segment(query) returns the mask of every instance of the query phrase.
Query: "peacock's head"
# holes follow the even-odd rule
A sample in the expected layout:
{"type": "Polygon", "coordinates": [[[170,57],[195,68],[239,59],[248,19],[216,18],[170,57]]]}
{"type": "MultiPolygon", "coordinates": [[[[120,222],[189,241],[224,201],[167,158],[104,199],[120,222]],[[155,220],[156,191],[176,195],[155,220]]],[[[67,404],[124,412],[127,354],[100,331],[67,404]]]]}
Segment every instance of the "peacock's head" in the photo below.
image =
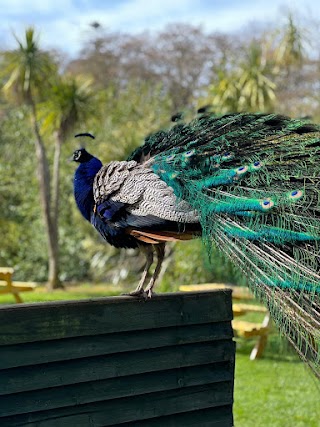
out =
{"type": "MultiPolygon", "coordinates": [[[[79,149],[78,149],[73,153],[72,160],[79,163],[85,163],[89,161],[94,157],[84,149],[86,148],[81,148],[79,149]]],[[[79,138],[88,137],[92,139],[96,139],[95,138],[92,134],[88,133],[80,133],[75,135],[75,138],[79,138]]],[[[84,146],[84,142],[83,140],[81,145],[84,146]]]]}
{"type": "Polygon", "coordinates": [[[85,163],[89,161],[94,157],[83,148],[80,149],[76,150],[73,154],[72,160],[79,163],[85,163]]]}

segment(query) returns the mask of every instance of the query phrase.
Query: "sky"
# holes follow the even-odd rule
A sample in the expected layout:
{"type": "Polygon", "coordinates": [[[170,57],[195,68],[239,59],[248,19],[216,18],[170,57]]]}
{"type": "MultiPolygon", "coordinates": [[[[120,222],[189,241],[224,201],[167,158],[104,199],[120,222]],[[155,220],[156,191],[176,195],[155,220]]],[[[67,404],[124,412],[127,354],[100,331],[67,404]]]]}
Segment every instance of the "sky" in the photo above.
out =
{"type": "Polygon", "coordinates": [[[105,29],[130,33],[138,33],[146,30],[153,31],[160,30],[170,23],[179,22],[200,26],[206,31],[234,32],[255,22],[270,23],[280,22],[289,10],[315,18],[320,18],[320,3],[313,0],[202,0],[0,0],[0,41],[2,48],[7,49],[11,48],[15,45],[13,32],[20,38],[25,28],[31,25],[35,27],[40,34],[40,44],[45,48],[55,48],[61,50],[71,57],[76,56],[90,31],[90,23],[99,22],[105,29]]]}

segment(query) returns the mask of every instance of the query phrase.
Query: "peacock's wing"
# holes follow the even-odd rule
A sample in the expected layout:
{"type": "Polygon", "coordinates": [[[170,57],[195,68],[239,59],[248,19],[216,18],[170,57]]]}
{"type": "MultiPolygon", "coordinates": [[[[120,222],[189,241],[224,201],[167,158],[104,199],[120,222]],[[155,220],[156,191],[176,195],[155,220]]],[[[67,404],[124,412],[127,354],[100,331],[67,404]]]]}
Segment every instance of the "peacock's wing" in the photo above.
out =
{"type": "Polygon", "coordinates": [[[205,115],[187,124],[175,126],[169,131],[153,135],[132,157],[148,163],[150,168],[169,186],[173,189],[177,197],[185,200],[198,212],[205,242],[209,252],[214,243],[248,274],[253,292],[267,303],[273,318],[302,355],[320,377],[319,362],[320,324],[319,305],[320,285],[319,262],[320,216],[319,194],[320,178],[320,136],[319,127],[296,120],[274,115],[232,114],[219,117],[205,115]]]}
{"type": "Polygon", "coordinates": [[[113,161],[102,168],[95,177],[93,188],[97,215],[105,223],[117,228],[125,229],[128,234],[145,243],[157,243],[161,241],[177,240],[191,238],[193,233],[199,230],[199,219],[198,214],[186,201],[178,199],[173,190],[149,168],[134,161],[124,162],[113,161]],[[185,224],[189,225],[186,229],[185,224]]]}

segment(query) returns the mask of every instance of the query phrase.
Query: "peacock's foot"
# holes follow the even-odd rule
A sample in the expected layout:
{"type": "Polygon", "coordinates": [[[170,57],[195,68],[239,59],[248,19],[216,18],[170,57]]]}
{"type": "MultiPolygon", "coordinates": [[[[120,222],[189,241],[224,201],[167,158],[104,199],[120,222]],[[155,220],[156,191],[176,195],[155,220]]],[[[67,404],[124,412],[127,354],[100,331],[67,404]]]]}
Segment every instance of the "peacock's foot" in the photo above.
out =
{"type": "Polygon", "coordinates": [[[145,292],[147,296],[148,299],[150,299],[155,295],[156,295],[155,291],[154,293],[152,289],[148,289],[150,290],[146,290],[145,292]]]}
{"type": "Polygon", "coordinates": [[[126,296],[130,296],[135,297],[139,299],[147,300],[149,297],[147,293],[142,289],[138,289],[129,293],[124,293],[121,295],[126,296]]]}
{"type": "Polygon", "coordinates": [[[144,292],[145,292],[145,295],[146,293],[148,299],[150,299],[155,295],[157,294],[153,291],[153,286],[148,285],[144,292]]]}

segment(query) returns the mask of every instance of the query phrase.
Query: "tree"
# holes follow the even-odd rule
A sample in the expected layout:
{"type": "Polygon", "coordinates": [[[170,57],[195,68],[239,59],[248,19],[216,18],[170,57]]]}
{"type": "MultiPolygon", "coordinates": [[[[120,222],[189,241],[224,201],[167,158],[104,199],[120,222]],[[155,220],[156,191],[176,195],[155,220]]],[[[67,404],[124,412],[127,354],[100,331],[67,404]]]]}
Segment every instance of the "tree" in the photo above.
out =
{"type": "Polygon", "coordinates": [[[50,175],[48,159],[45,146],[40,131],[37,116],[37,101],[43,97],[50,82],[51,77],[57,73],[57,67],[52,57],[46,52],[42,51],[39,47],[35,32],[33,28],[27,28],[25,32],[25,40],[21,41],[15,36],[18,47],[12,51],[4,52],[3,57],[3,75],[8,77],[4,85],[3,89],[7,96],[16,102],[25,104],[29,108],[34,135],[35,153],[37,161],[37,172],[42,210],[47,238],[49,264],[48,281],[51,287],[55,287],[59,284],[57,254],[58,256],[57,235],[57,231],[52,217],[51,206],[50,175]]]}
{"type": "Polygon", "coordinates": [[[264,44],[253,40],[246,51],[244,60],[234,64],[231,68],[224,67],[219,70],[217,79],[209,88],[209,95],[214,106],[220,112],[239,112],[243,111],[252,112],[256,112],[269,111],[273,109],[276,97],[275,92],[276,86],[273,80],[272,67],[272,62],[268,58],[264,49],[264,44]]]}
{"type": "Polygon", "coordinates": [[[312,54],[311,46],[307,38],[307,30],[298,23],[297,19],[291,14],[289,14],[284,25],[270,35],[272,49],[275,63],[274,68],[274,73],[276,77],[277,88],[277,92],[279,103],[279,111],[295,117],[308,116],[312,115],[315,110],[315,106],[318,102],[314,95],[319,93],[318,89],[319,75],[319,64],[316,58],[315,50],[312,54]]]}
{"type": "Polygon", "coordinates": [[[276,31],[275,35],[274,40],[276,44],[275,51],[275,62],[277,66],[281,68],[285,67],[287,73],[290,73],[290,69],[292,68],[300,67],[303,63],[305,55],[304,43],[305,43],[304,31],[297,25],[291,12],[288,16],[286,25],[282,28],[276,31]]]}
{"type": "Polygon", "coordinates": [[[272,73],[271,64],[267,59],[263,48],[263,44],[253,41],[249,46],[245,60],[240,65],[238,76],[238,82],[240,93],[239,104],[240,110],[255,112],[269,111],[273,108],[273,104],[275,100],[275,92],[276,86],[272,79],[272,73]]]}
{"type": "MultiPolygon", "coordinates": [[[[59,203],[60,161],[61,149],[62,145],[70,135],[77,124],[82,123],[93,113],[94,109],[95,95],[91,87],[91,80],[83,77],[65,76],[56,79],[55,83],[51,86],[50,97],[47,101],[40,104],[39,115],[41,122],[41,129],[43,132],[53,134],[55,138],[52,180],[51,215],[52,226],[54,231],[55,236],[56,252],[55,263],[52,267],[58,272],[59,244],[59,229],[58,225],[59,211],[59,203]]],[[[49,289],[54,288],[54,284],[49,280],[49,289]]]]}
{"type": "Polygon", "coordinates": [[[193,98],[199,96],[199,92],[201,88],[209,83],[211,78],[211,70],[215,62],[221,51],[219,48],[220,39],[212,35],[206,35],[201,28],[192,26],[185,24],[173,24],[167,26],[164,31],[160,32],[155,39],[153,45],[154,47],[150,53],[152,61],[149,67],[158,75],[158,81],[162,81],[172,101],[173,105],[175,111],[192,106],[193,98]]]}
{"type": "Polygon", "coordinates": [[[93,23],[91,30],[91,36],[80,53],[80,57],[72,61],[68,66],[68,70],[74,73],[83,73],[92,75],[97,88],[105,88],[112,84],[117,94],[132,81],[147,82],[156,88],[161,83],[164,91],[171,97],[174,112],[192,106],[193,100],[211,80],[213,67],[219,63],[222,57],[230,57],[230,51],[236,50],[237,42],[225,35],[213,34],[206,34],[200,27],[196,27],[186,24],[176,24],[167,26],[163,31],[154,33],[148,32],[134,35],[130,34],[105,31],[98,23],[93,23]]]}
{"type": "Polygon", "coordinates": [[[205,101],[205,103],[212,103],[214,109],[219,113],[238,112],[240,109],[239,103],[240,93],[240,88],[237,79],[237,75],[234,70],[227,71],[226,69],[221,69],[217,72],[217,76],[215,80],[209,87],[209,93],[208,97],[205,101]]]}

